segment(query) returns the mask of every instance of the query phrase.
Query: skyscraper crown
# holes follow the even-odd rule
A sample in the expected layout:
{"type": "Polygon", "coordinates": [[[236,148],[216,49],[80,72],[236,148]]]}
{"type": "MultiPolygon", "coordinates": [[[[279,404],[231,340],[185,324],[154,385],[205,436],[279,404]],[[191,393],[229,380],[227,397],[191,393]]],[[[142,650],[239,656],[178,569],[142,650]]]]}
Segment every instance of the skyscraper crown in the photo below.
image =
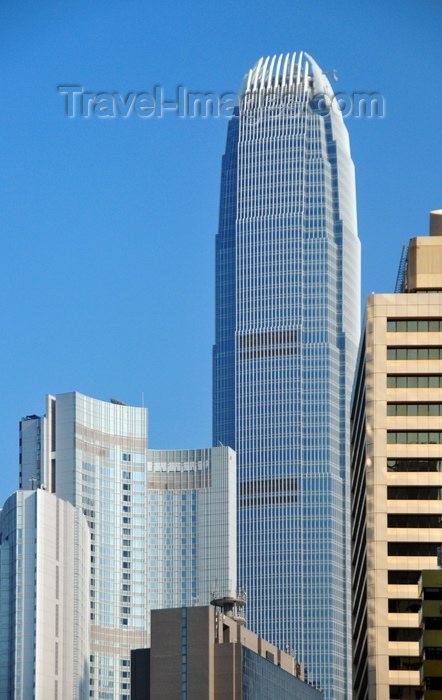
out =
{"type": "Polygon", "coordinates": [[[242,95],[255,91],[273,89],[280,86],[290,89],[300,89],[306,92],[312,89],[313,95],[326,94],[332,98],[334,93],[327,76],[309,54],[302,52],[283,55],[261,58],[245,76],[242,87],[242,95]]]}

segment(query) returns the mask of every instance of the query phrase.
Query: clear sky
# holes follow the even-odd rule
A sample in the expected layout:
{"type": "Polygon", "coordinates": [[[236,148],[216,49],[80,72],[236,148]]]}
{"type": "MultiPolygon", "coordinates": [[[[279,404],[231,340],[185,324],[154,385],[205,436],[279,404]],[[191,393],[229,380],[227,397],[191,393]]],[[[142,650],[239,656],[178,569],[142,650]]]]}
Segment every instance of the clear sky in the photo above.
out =
{"type": "Polygon", "coordinates": [[[0,101],[1,361],[0,437],[2,448],[0,504],[18,485],[18,422],[24,414],[43,414],[45,394],[76,390],[101,399],[114,398],[150,409],[150,447],[199,447],[211,445],[211,346],[213,341],[214,239],[217,228],[220,163],[226,136],[227,118],[184,118],[169,110],[163,117],[68,117],[60,85],[76,85],[91,93],[151,93],[161,85],[165,99],[173,101],[179,84],[189,91],[222,93],[237,92],[244,74],[261,56],[304,50],[312,55],[324,71],[337,69],[336,89],[343,93],[378,92],[385,97],[386,110],[384,118],[347,118],[357,178],[359,225],[363,259],[363,295],[393,290],[402,246],[412,236],[428,234],[428,210],[442,207],[441,0],[374,0],[360,3],[355,0],[190,1],[93,0],[64,1],[2,0],[0,7],[0,101]]]}

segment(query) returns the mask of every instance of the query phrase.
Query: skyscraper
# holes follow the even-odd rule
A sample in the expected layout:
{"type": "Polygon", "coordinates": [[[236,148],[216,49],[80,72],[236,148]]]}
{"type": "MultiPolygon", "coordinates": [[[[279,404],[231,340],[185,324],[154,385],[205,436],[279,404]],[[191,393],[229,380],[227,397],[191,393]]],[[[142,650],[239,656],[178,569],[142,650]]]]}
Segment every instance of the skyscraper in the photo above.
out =
{"type": "Polygon", "coordinates": [[[227,447],[180,450],[147,450],[147,409],[124,405],[118,401],[101,401],[74,392],[47,397],[46,417],[30,416],[20,422],[20,485],[41,486],[84,511],[90,531],[90,550],[87,554],[90,571],[90,697],[102,700],[130,700],[130,650],[148,645],[150,640],[150,609],[157,608],[208,604],[216,588],[223,593],[236,586],[235,525],[235,454],[227,447]]]}
{"type": "MultiPolygon", "coordinates": [[[[354,686],[354,700],[418,699],[423,697],[420,651],[419,580],[421,571],[437,569],[437,551],[441,544],[442,500],[442,209],[430,214],[430,236],[412,238],[402,261],[398,287],[401,293],[370,295],[367,299],[365,328],[355,384],[352,413],[352,503],[354,686]]],[[[425,624],[428,631],[438,629],[441,623],[437,618],[440,606],[433,601],[436,619],[425,624]]],[[[428,660],[439,659],[434,637],[432,649],[426,652],[428,660]]],[[[430,679],[426,690],[434,690],[430,679]]]]}
{"type": "Polygon", "coordinates": [[[348,134],[327,76],[310,56],[302,53],[259,60],[245,77],[240,104],[230,122],[222,165],[219,229],[216,241],[216,336],[214,350],[214,444],[231,445],[238,453],[238,583],[247,590],[247,626],[283,650],[294,648],[296,657],[305,664],[309,680],[322,689],[329,700],[351,697],[350,606],[349,439],[349,406],[359,335],[360,255],[357,233],[354,176],[348,134]]]}

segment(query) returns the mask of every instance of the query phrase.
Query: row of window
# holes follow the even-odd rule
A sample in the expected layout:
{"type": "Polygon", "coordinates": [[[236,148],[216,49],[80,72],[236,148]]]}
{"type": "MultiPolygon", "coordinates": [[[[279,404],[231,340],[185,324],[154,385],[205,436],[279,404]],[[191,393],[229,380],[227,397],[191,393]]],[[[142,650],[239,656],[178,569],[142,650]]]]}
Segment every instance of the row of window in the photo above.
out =
{"type": "Polygon", "coordinates": [[[408,627],[400,628],[393,627],[395,628],[389,628],[389,641],[406,642],[418,642],[421,636],[421,632],[420,628],[412,628],[408,627]]]}
{"type": "Polygon", "coordinates": [[[440,360],[442,357],[442,347],[436,346],[432,346],[428,347],[387,347],[387,360],[440,360]]]}
{"type": "Polygon", "coordinates": [[[420,700],[423,696],[423,691],[420,686],[407,686],[400,684],[402,685],[390,685],[390,695],[389,693],[390,700],[420,700]]]}
{"type": "Polygon", "coordinates": [[[412,556],[416,557],[421,556],[429,556],[436,557],[439,544],[432,542],[388,542],[388,556],[396,556],[405,557],[412,556]]]}
{"type": "Polygon", "coordinates": [[[442,488],[435,486],[422,486],[391,486],[387,487],[387,499],[392,500],[442,500],[442,488]]]}
{"type": "Polygon", "coordinates": [[[387,472],[442,472],[442,460],[434,459],[389,459],[387,462],[387,472]]]}
{"type": "Polygon", "coordinates": [[[421,607],[422,602],[419,598],[415,599],[405,599],[402,598],[398,599],[388,599],[388,613],[418,613],[421,607]]]}
{"type": "Polygon", "coordinates": [[[442,388],[442,375],[387,375],[387,388],[442,388]]]}
{"type": "Polygon", "coordinates": [[[387,444],[442,444],[442,431],[387,431],[387,444]]]}
{"type": "Polygon", "coordinates": [[[438,403],[419,403],[415,404],[403,403],[387,403],[387,416],[442,416],[442,404],[438,403]]]}
{"type": "Polygon", "coordinates": [[[387,516],[387,526],[390,528],[442,528],[442,516],[435,514],[391,514],[387,516]]]}
{"type": "Polygon", "coordinates": [[[419,580],[421,573],[419,570],[389,570],[388,573],[388,584],[393,585],[402,585],[417,584],[419,580]]]}
{"type": "Polygon", "coordinates": [[[399,656],[389,656],[389,670],[413,671],[417,671],[421,669],[422,662],[419,656],[415,657],[399,656]]]}
{"type": "Polygon", "coordinates": [[[442,331],[442,319],[407,319],[403,320],[387,320],[387,332],[438,332],[442,331]]]}

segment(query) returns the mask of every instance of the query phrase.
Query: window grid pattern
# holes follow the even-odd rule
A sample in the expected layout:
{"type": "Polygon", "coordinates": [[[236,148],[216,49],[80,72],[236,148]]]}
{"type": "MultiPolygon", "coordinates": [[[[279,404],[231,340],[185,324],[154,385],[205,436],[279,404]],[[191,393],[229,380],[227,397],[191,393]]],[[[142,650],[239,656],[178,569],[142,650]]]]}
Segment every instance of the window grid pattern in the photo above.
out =
{"type": "MultiPolygon", "coordinates": [[[[296,85],[291,94],[296,110],[276,110],[246,93],[234,126],[230,127],[223,164],[219,231],[217,239],[217,299],[228,298],[225,308],[217,304],[216,341],[214,352],[214,388],[225,382],[230,391],[225,407],[214,390],[214,443],[232,444],[237,451],[239,483],[238,499],[239,583],[247,590],[247,621],[252,630],[281,648],[296,648],[297,656],[306,664],[309,680],[316,681],[327,697],[342,698],[351,695],[342,668],[350,668],[350,617],[344,599],[349,597],[349,552],[344,533],[348,531],[349,493],[348,410],[358,337],[359,246],[354,225],[354,182],[346,131],[339,119],[314,113],[309,92],[296,85]],[[236,192],[227,221],[225,198],[230,195],[226,180],[236,176],[236,192]],[[222,245],[233,245],[235,254],[227,265],[222,245]],[[225,369],[220,366],[228,345],[230,354],[225,369]],[[231,294],[233,274],[235,294],[231,294]]],[[[271,95],[282,105],[289,89],[283,82],[271,95]]]]}
{"type": "MultiPolygon", "coordinates": [[[[364,589],[362,596],[354,597],[355,622],[360,607],[367,611],[368,628],[376,631],[370,636],[365,629],[366,668],[370,671],[365,685],[354,686],[355,696],[360,700],[379,695],[390,684],[390,697],[422,697],[424,692],[418,687],[409,687],[409,683],[419,686],[419,675],[416,657],[419,653],[419,597],[418,583],[422,569],[435,569],[442,525],[441,494],[440,407],[442,403],[441,350],[440,321],[442,317],[440,301],[435,295],[375,295],[367,300],[367,321],[366,360],[370,362],[370,370],[364,373],[367,395],[362,406],[357,402],[354,412],[362,410],[365,420],[357,437],[365,441],[366,453],[363,461],[354,462],[354,479],[364,475],[366,487],[354,507],[367,524],[376,521],[375,528],[367,527],[362,532],[370,557],[362,573],[364,589]],[[380,574],[373,586],[373,566],[386,554],[388,575],[380,574]],[[390,674],[385,676],[382,656],[385,650],[390,659],[390,674]],[[387,609],[391,614],[385,623],[387,609]]],[[[359,521],[354,518],[354,533],[358,534],[359,521]]],[[[355,549],[354,558],[360,558],[355,549]]]]}
{"type": "Polygon", "coordinates": [[[235,527],[235,454],[227,447],[180,450],[147,450],[147,410],[98,400],[79,394],[71,393],[56,396],[56,453],[57,489],[63,498],[81,506],[88,522],[91,535],[90,568],[90,619],[91,631],[90,698],[116,700],[130,695],[130,648],[148,647],[150,640],[150,609],[155,608],[208,605],[212,592],[218,585],[224,594],[236,584],[235,527]]]}

